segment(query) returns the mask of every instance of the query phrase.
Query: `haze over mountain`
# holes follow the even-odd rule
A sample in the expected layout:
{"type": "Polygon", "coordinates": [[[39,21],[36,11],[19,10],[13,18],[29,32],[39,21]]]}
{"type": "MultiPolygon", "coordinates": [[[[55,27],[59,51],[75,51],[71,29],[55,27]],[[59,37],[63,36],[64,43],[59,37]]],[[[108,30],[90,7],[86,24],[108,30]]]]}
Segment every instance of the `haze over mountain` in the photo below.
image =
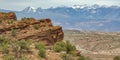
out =
{"type": "MultiPolygon", "coordinates": [[[[120,27],[119,29],[120,23],[120,7],[118,6],[103,6],[95,5],[91,6],[83,5],[75,5],[72,7],[61,7],[51,8],[45,9],[39,8],[29,7],[31,6],[27,7],[21,11],[14,11],[17,15],[18,19],[20,19],[24,17],[33,17],[38,19],[41,18],[51,18],[55,24],[55,25],[59,25],[63,26],[64,29],[75,29],[84,30],[99,31],[120,31],[120,27]]],[[[7,12],[11,10],[0,9],[0,11],[7,12]]]]}

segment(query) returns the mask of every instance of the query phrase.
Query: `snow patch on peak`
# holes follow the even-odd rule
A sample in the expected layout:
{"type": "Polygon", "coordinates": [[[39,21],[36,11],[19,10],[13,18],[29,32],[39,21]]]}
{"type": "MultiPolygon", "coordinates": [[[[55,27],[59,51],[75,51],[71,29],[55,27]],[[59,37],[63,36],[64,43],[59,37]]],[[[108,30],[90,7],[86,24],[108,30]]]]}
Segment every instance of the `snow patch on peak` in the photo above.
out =
{"type": "Polygon", "coordinates": [[[76,8],[84,9],[83,8],[91,9],[95,9],[100,7],[100,6],[96,4],[94,5],[89,6],[85,4],[86,5],[74,5],[71,7],[75,9],[76,8]]]}
{"type": "Polygon", "coordinates": [[[82,8],[80,9],[87,7],[87,5],[73,5],[72,8],[82,8]]]}
{"type": "Polygon", "coordinates": [[[23,10],[23,11],[27,13],[32,13],[36,12],[36,9],[34,7],[30,6],[29,6],[27,7],[23,10]]]}

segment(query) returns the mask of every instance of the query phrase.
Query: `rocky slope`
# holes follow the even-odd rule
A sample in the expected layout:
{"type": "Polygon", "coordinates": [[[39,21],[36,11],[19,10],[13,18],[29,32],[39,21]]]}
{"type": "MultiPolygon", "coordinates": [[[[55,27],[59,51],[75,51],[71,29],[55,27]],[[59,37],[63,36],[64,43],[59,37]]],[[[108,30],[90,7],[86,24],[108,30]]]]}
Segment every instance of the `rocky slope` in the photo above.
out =
{"type": "Polygon", "coordinates": [[[53,26],[51,20],[49,19],[41,19],[37,20],[33,18],[24,18],[21,20],[16,20],[16,16],[15,13],[11,12],[7,13],[0,12],[0,21],[1,19],[0,28],[0,34],[1,36],[5,36],[9,39],[14,40],[18,40],[27,39],[25,40],[31,39],[35,41],[41,41],[47,44],[48,45],[53,44],[53,43],[58,41],[63,40],[63,36],[64,36],[62,29],[62,27],[60,26],[53,26]]]}
{"type": "Polygon", "coordinates": [[[77,50],[81,51],[81,55],[83,55],[89,57],[93,60],[113,60],[114,56],[119,56],[120,54],[120,33],[118,32],[102,32],[88,31],[73,30],[64,30],[64,38],[65,36],[64,40],[68,40],[76,46],[77,50]]]}
{"type": "Polygon", "coordinates": [[[66,30],[64,31],[65,35],[65,40],[69,40],[78,47],[76,48],[78,49],[84,54],[96,54],[111,55],[120,55],[120,33],[118,32],[119,33],[115,32],[91,32],[93,31],[90,32],[86,31],[72,30],[66,30]]]}

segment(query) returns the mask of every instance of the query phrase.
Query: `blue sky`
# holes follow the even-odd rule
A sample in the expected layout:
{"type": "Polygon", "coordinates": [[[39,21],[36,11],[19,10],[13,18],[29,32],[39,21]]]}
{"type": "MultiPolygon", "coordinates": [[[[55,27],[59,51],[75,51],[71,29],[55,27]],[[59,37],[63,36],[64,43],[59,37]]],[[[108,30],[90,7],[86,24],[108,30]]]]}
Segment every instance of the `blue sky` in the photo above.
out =
{"type": "Polygon", "coordinates": [[[101,5],[105,5],[109,6],[114,5],[119,5],[120,7],[120,0],[0,0],[0,8],[11,10],[21,10],[25,8],[25,7],[32,6],[36,8],[40,7],[43,8],[47,8],[61,6],[66,6],[81,5],[85,5],[83,4],[91,5],[96,4],[101,5]]]}

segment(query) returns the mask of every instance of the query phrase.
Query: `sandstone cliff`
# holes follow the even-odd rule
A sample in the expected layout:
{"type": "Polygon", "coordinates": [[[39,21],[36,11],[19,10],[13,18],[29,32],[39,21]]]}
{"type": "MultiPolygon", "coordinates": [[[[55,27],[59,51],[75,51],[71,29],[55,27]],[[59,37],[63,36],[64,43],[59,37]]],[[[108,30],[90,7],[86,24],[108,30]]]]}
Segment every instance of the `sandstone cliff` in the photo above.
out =
{"type": "Polygon", "coordinates": [[[17,19],[15,13],[13,12],[3,13],[5,12],[0,12],[0,20],[5,19],[3,20],[11,19],[16,20],[17,19]]]}
{"type": "Polygon", "coordinates": [[[60,26],[53,26],[51,20],[47,18],[48,19],[43,19],[37,20],[33,18],[24,18],[21,20],[17,21],[16,19],[16,15],[13,13],[3,13],[1,14],[0,12],[0,18],[2,21],[2,23],[0,25],[0,35],[2,36],[6,36],[8,39],[13,40],[20,40],[24,39],[27,40],[32,39],[34,41],[41,41],[47,44],[48,45],[52,44],[58,41],[63,40],[64,35],[62,29],[62,27],[60,26]],[[12,19],[14,20],[11,20],[12,19]]]}

